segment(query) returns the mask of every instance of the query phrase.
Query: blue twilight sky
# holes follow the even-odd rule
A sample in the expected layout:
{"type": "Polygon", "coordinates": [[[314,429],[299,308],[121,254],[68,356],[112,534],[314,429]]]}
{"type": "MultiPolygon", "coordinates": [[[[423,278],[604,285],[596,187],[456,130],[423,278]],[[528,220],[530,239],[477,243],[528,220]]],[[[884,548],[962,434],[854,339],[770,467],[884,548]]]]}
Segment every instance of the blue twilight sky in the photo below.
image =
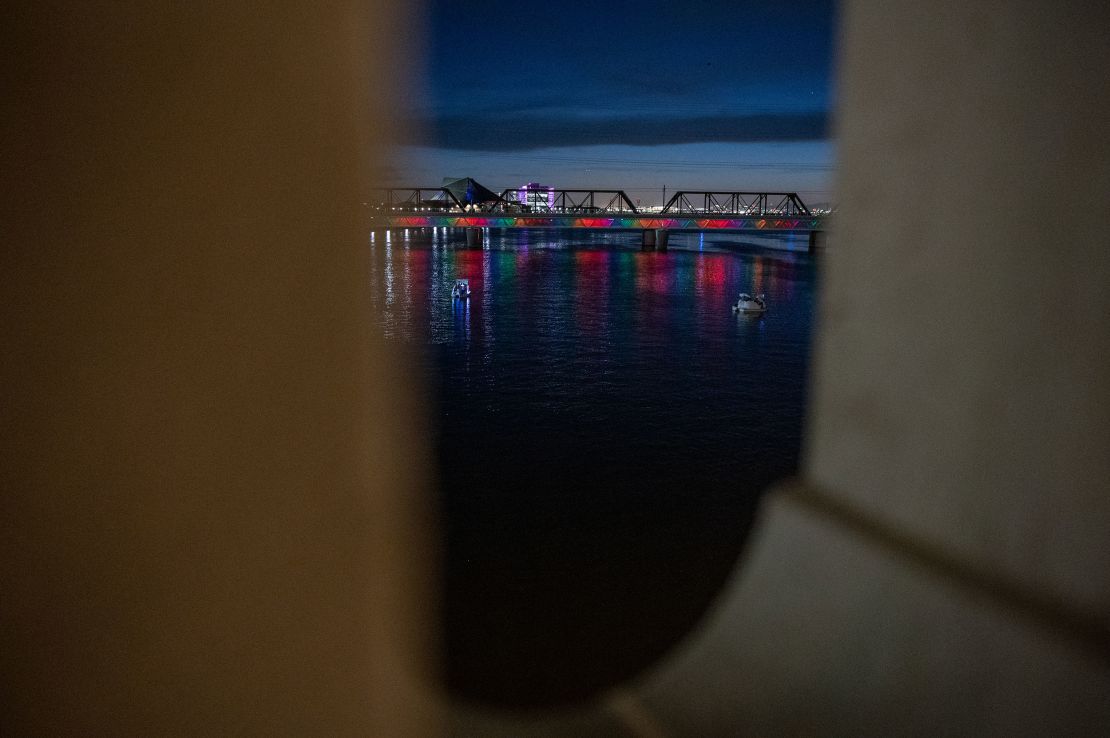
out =
{"type": "Polygon", "coordinates": [[[559,187],[620,187],[646,205],[662,201],[662,189],[782,189],[799,191],[815,204],[827,201],[835,150],[828,137],[830,110],[833,104],[834,9],[832,1],[791,3],[695,0],[663,2],[544,2],[488,3],[428,0],[423,84],[409,101],[408,119],[394,153],[393,169],[382,174],[394,184],[437,185],[444,176],[471,176],[495,190],[532,181],[559,187]]]}

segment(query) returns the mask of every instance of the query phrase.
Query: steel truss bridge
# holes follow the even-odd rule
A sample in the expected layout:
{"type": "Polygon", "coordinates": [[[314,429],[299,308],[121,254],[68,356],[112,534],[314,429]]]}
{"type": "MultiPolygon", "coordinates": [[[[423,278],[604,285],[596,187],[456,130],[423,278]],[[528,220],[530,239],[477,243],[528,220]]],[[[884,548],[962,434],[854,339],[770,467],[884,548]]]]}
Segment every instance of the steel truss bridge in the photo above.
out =
{"type": "Polygon", "coordinates": [[[478,206],[464,204],[447,188],[416,188],[386,188],[372,191],[372,199],[368,204],[371,228],[410,228],[439,227],[468,229],[468,243],[477,243],[483,228],[554,228],[632,230],[644,231],[644,245],[665,248],[669,231],[784,232],[809,233],[811,248],[826,229],[827,216],[811,212],[796,193],[684,191],[676,192],[661,209],[642,210],[637,208],[623,190],[544,189],[527,191],[529,202],[520,202],[522,190],[510,189],[502,191],[495,201],[478,206]]]}

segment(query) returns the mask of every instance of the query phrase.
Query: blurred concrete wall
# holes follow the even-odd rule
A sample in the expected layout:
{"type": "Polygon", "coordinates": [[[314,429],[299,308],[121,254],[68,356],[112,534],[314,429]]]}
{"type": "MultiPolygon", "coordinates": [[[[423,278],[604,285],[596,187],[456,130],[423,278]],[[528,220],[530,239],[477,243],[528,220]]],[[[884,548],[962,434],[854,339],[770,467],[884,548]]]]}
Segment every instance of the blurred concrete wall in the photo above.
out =
{"type": "Polygon", "coordinates": [[[35,734],[427,734],[436,728],[422,694],[429,650],[426,512],[414,504],[422,499],[419,411],[397,365],[376,342],[370,324],[365,237],[358,215],[363,168],[374,161],[396,67],[389,63],[397,37],[388,3],[245,2],[229,3],[8,4],[3,11],[4,52],[2,378],[3,488],[2,705],[0,734],[35,734]]]}

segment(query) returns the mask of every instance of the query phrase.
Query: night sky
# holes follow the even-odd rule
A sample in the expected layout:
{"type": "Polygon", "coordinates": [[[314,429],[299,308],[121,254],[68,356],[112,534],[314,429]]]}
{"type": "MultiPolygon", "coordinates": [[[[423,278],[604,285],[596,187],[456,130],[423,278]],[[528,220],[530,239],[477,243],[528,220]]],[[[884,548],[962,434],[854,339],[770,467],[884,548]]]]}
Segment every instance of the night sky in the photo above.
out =
{"type": "Polygon", "coordinates": [[[533,180],[558,187],[621,187],[645,205],[662,202],[662,189],[796,189],[814,205],[827,201],[835,150],[829,138],[835,22],[833,2],[714,2],[484,3],[429,0],[425,11],[426,53],[418,65],[424,76],[409,92],[392,169],[381,173],[391,184],[438,185],[443,176],[471,176],[496,190],[533,180]]]}

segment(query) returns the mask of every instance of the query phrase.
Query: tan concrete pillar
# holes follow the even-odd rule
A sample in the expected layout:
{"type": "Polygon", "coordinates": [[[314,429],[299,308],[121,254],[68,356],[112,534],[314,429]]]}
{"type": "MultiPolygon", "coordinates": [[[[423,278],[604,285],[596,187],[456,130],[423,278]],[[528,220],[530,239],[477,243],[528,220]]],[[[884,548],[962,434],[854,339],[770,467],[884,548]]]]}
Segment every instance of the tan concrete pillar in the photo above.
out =
{"type": "Polygon", "coordinates": [[[3,345],[2,592],[0,596],[4,734],[163,734],[428,735],[436,725],[421,695],[429,666],[427,537],[419,405],[370,324],[366,235],[360,224],[361,164],[374,161],[384,128],[371,111],[392,109],[387,91],[397,27],[381,2],[373,18],[361,3],[247,2],[64,4],[19,3],[18,19],[5,22],[4,179],[3,345]]]}

